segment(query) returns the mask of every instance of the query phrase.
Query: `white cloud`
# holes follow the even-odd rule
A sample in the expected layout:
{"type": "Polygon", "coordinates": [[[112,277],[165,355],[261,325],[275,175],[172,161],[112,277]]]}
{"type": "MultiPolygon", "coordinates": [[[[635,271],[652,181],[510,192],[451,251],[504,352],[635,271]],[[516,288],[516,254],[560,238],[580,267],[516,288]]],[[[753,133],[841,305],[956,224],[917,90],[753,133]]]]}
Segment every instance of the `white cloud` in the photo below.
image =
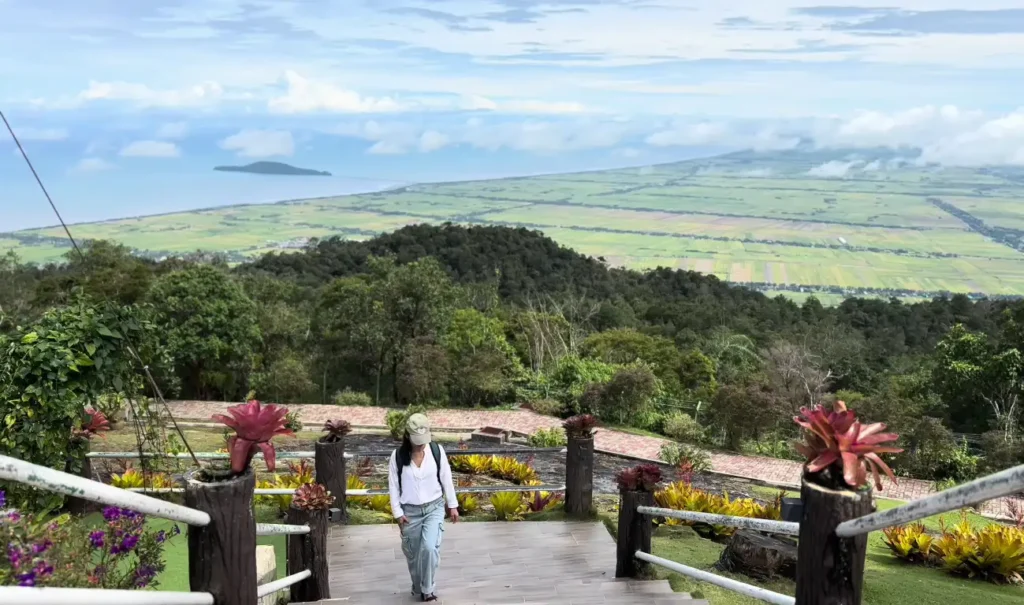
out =
{"type": "Polygon", "coordinates": [[[290,131],[276,130],[243,130],[220,141],[220,147],[226,150],[235,151],[239,157],[256,158],[262,158],[280,156],[293,156],[295,147],[294,139],[290,131]]]}
{"type": "Polygon", "coordinates": [[[761,151],[791,149],[799,144],[799,137],[789,134],[780,133],[777,128],[771,124],[753,127],[736,122],[719,121],[711,122],[694,122],[677,121],[668,127],[654,132],[644,140],[649,145],[656,147],[672,147],[711,146],[754,149],[761,151]]]}
{"type": "Polygon", "coordinates": [[[87,89],[79,93],[77,99],[82,102],[106,100],[107,101],[129,101],[143,107],[163,107],[167,108],[197,106],[215,103],[224,97],[224,89],[217,82],[207,82],[179,89],[155,89],[143,84],[119,81],[113,82],[103,82],[91,81],[87,89]]]}
{"type": "Polygon", "coordinates": [[[523,114],[580,114],[593,111],[585,105],[578,102],[519,99],[496,100],[478,95],[469,95],[461,98],[455,105],[460,109],[471,111],[490,111],[523,114]]]}
{"type": "Polygon", "coordinates": [[[838,178],[845,177],[853,168],[862,163],[859,161],[851,161],[847,162],[837,161],[829,161],[818,166],[812,167],[807,173],[807,175],[828,178],[838,178]]]}
{"type": "Polygon", "coordinates": [[[82,159],[71,168],[71,172],[82,173],[91,173],[105,171],[114,168],[114,165],[107,161],[101,158],[91,157],[82,158],[82,159]]]}
{"type": "Polygon", "coordinates": [[[420,136],[418,148],[420,152],[426,153],[440,149],[448,145],[451,142],[448,136],[434,130],[427,130],[420,136]]]}
{"type": "Polygon", "coordinates": [[[176,144],[164,141],[145,140],[141,140],[130,143],[120,151],[119,155],[126,157],[172,158],[180,156],[180,150],[176,144]]]}
{"type": "Polygon", "coordinates": [[[389,97],[375,98],[363,96],[354,91],[340,88],[328,83],[312,81],[293,71],[287,71],[284,77],[287,84],[287,92],[282,96],[271,98],[268,102],[268,109],[272,112],[289,114],[315,112],[356,113],[382,113],[399,111],[404,108],[400,103],[389,97]]]}
{"type": "Polygon", "coordinates": [[[160,139],[181,139],[188,133],[188,126],[186,122],[171,122],[163,124],[157,131],[156,137],[160,139]]]}
{"type": "Polygon", "coordinates": [[[56,128],[15,128],[14,131],[19,140],[24,141],[60,141],[65,140],[69,137],[69,133],[66,129],[56,128]]]}

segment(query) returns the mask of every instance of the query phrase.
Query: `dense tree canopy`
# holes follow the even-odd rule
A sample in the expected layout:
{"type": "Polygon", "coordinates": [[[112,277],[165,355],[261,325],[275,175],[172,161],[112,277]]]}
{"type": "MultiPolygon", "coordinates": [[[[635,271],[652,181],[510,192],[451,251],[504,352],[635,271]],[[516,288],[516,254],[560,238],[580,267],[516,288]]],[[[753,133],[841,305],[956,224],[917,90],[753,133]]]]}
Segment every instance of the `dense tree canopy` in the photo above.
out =
{"type": "Polygon", "coordinates": [[[287,402],[376,401],[385,404],[489,406],[525,403],[548,413],[594,412],[611,422],[657,431],[700,423],[693,433],[730,448],[773,448],[793,435],[791,417],[800,407],[844,398],[870,419],[890,422],[914,444],[902,467],[939,478],[966,474],[953,432],[984,433],[991,461],[1024,459],[1017,437],[1022,426],[1017,400],[1024,386],[1024,302],[973,300],[959,294],[911,304],[897,300],[851,299],[828,309],[811,296],[802,304],[724,283],[713,276],[663,267],[644,273],[619,269],[562,247],[540,233],[522,228],[415,225],[362,242],[329,237],[293,253],[270,253],[233,268],[214,257],[199,254],[157,262],[137,259],[126,247],[90,241],[64,264],[31,267],[10,256],[0,259],[0,333],[17,338],[18,329],[78,300],[125,306],[139,303],[138,313],[153,320],[153,337],[160,344],[149,361],[162,387],[178,397],[238,399],[253,388],[263,397],[287,402]]]}

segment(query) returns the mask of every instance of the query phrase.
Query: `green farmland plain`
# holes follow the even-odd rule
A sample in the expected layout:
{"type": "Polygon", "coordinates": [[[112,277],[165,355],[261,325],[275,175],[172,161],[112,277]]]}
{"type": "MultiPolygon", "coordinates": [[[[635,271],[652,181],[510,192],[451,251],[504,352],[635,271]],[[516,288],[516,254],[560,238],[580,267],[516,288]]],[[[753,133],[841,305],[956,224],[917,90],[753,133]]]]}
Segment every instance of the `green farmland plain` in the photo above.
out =
{"type": "MultiPolygon", "coordinates": [[[[562,244],[615,265],[644,270],[662,266],[711,273],[725,280],[800,299],[812,292],[832,302],[850,295],[919,298],[950,292],[992,296],[1024,296],[1024,181],[1018,172],[997,168],[942,168],[893,163],[893,152],[878,152],[874,159],[861,151],[740,153],[670,164],[590,172],[451,183],[421,184],[382,192],[271,204],[234,206],[71,226],[79,239],[113,239],[154,258],[200,250],[226,253],[235,263],[270,251],[299,249],[307,239],[337,236],[359,240],[421,222],[519,226],[542,231],[562,244]],[[816,176],[824,164],[848,161],[852,153],[862,154],[861,164],[839,177],[816,176]]],[[[67,248],[61,228],[45,228],[0,234],[0,252],[13,248],[23,260],[34,262],[58,261],[67,248]]]]}

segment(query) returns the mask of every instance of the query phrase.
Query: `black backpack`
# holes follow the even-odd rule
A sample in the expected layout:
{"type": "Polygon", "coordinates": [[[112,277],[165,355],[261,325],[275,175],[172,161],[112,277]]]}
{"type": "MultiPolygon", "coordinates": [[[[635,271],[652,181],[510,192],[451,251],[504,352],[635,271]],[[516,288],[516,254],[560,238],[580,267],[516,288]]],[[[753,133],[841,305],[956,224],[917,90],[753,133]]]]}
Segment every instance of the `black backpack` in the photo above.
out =
{"type": "MultiPolygon", "coordinates": [[[[429,445],[433,458],[435,462],[438,484],[441,485],[443,492],[444,487],[441,482],[440,473],[440,448],[436,442],[431,441],[429,445]]],[[[403,469],[399,468],[398,471],[397,476],[399,491],[400,496],[402,492],[402,481],[403,469]]],[[[395,454],[396,462],[398,461],[396,449],[395,454]]]]}

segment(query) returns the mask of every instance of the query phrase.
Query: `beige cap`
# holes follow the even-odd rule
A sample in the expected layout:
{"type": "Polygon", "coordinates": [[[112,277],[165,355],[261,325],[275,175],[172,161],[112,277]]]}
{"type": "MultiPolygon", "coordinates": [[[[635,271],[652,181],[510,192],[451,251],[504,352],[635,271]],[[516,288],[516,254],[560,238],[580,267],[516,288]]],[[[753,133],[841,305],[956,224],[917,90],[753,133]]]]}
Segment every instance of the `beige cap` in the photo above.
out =
{"type": "Polygon", "coordinates": [[[431,435],[429,422],[427,417],[423,414],[419,413],[415,413],[410,416],[407,422],[406,428],[409,434],[411,442],[415,445],[425,445],[431,441],[431,435]]]}

